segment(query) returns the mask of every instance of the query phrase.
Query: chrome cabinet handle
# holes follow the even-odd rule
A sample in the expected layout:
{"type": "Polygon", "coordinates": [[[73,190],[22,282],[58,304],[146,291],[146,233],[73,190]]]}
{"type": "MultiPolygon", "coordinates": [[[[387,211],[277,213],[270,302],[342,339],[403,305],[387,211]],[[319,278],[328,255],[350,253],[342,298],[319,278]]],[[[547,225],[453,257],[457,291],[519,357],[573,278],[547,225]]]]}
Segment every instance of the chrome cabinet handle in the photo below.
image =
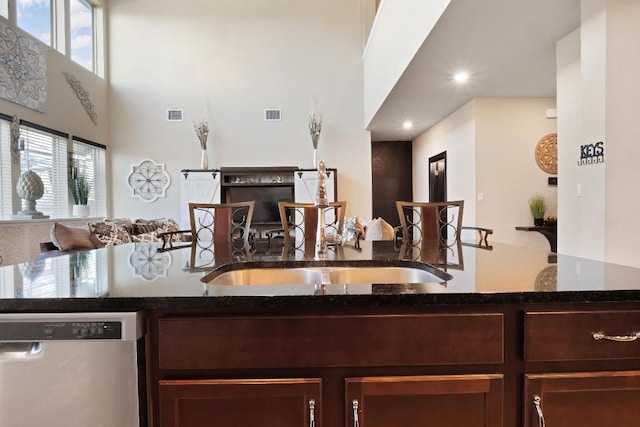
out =
{"type": "Polygon", "coordinates": [[[640,332],[635,332],[630,335],[621,335],[615,336],[606,335],[601,332],[593,332],[592,336],[594,340],[605,340],[619,342],[632,342],[638,340],[640,337],[640,332]]]}
{"type": "Polygon", "coordinates": [[[309,427],[315,427],[315,405],[316,403],[314,399],[310,399],[308,403],[309,407],[309,415],[310,413],[309,422],[309,427]]]}
{"type": "Polygon", "coordinates": [[[356,399],[352,400],[353,418],[353,427],[360,427],[358,411],[359,405],[358,401],[356,399]]]}
{"type": "Polygon", "coordinates": [[[545,427],[545,422],[543,413],[541,405],[541,399],[539,396],[535,395],[533,398],[533,402],[537,412],[538,418],[538,423],[539,427],[545,427]]]}

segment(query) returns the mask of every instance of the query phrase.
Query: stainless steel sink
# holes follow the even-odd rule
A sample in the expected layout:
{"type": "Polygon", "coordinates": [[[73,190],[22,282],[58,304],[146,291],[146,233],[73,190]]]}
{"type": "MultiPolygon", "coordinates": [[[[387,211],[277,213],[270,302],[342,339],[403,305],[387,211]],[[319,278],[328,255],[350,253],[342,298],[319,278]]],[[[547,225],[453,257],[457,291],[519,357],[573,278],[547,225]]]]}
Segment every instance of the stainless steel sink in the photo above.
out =
{"type": "Polygon", "coordinates": [[[250,268],[234,270],[220,273],[215,271],[202,278],[203,282],[213,285],[320,285],[339,284],[343,285],[356,284],[404,284],[437,283],[441,284],[452,278],[446,273],[435,270],[433,272],[418,268],[406,267],[328,267],[283,268],[250,268]]]}
{"type": "Polygon", "coordinates": [[[337,268],[329,272],[330,278],[330,283],[339,284],[369,284],[373,283],[382,284],[407,284],[430,283],[442,283],[446,280],[441,278],[430,272],[422,269],[405,267],[396,267],[354,268],[346,267],[344,268],[337,268]]]}
{"type": "Polygon", "coordinates": [[[299,284],[319,284],[323,283],[323,269],[303,268],[286,269],[272,268],[250,268],[228,271],[214,276],[214,272],[202,278],[205,283],[216,285],[276,285],[299,284]]]}

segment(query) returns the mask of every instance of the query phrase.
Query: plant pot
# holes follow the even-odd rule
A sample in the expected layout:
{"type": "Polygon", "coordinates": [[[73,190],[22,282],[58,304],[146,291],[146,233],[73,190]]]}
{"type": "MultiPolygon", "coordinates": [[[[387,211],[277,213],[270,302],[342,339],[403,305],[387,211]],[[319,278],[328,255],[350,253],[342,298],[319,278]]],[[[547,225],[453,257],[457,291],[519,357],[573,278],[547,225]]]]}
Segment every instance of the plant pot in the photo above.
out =
{"type": "Polygon", "coordinates": [[[534,226],[543,226],[544,224],[544,218],[534,218],[534,226]]]}
{"type": "Polygon", "coordinates": [[[72,212],[73,216],[76,217],[88,217],[90,213],[90,207],[87,205],[73,205],[72,212]]]}

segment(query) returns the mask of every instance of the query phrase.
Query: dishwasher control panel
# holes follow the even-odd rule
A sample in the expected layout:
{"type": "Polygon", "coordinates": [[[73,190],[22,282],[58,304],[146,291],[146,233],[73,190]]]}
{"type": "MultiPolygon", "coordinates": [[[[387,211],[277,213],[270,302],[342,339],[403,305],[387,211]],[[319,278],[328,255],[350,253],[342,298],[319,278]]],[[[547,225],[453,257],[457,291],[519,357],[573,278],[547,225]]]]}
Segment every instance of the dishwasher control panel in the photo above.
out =
{"type": "Polygon", "coordinates": [[[0,341],[36,341],[59,340],[118,340],[122,339],[122,322],[118,321],[99,321],[93,320],[89,321],[30,321],[8,322],[0,322],[0,341]]]}

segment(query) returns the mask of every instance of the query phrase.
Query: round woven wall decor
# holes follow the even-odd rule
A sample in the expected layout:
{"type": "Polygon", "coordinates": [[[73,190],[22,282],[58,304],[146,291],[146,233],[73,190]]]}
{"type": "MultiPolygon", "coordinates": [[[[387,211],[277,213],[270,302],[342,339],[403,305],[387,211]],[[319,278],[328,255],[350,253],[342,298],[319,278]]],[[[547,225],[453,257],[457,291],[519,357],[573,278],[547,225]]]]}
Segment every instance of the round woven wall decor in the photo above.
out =
{"type": "Polygon", "coordinates": [[[549,174],[557,174],[557,133],[550,133],[540,139],[536,146],[535,153],[536,162],[543,171],[549,174]]]}
{"type": "Polygon", "coordinates": [[[557,291],[557,265],[546,267],[536,276],[534,287],[535,291],[557,291]]]}

